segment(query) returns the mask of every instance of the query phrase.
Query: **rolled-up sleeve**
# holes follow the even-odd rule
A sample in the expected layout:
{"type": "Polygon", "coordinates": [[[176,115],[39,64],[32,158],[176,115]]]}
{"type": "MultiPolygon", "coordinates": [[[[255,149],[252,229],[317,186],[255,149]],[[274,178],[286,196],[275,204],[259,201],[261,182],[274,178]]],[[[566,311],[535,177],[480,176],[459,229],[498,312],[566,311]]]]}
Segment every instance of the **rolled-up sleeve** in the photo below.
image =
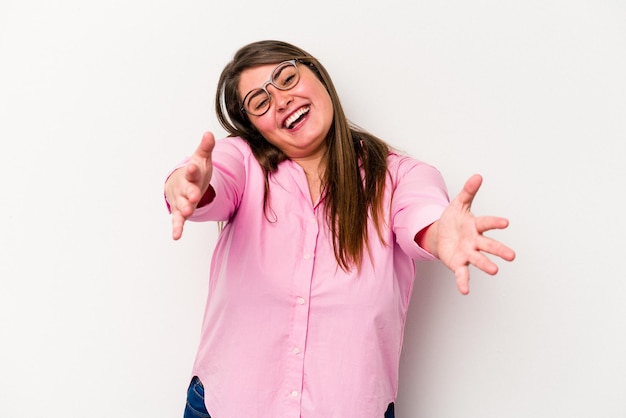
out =
{"type": "Polygon", "coordinates": [[[429,260],[436,259],[433,255],[418,246],[415,241],[416,234],[423,229],[439,219],[442,213],[449,203],[449,198],[446,186],[442,175],[436,168],[430,165],[413,159],[392,154],[389,166],[393,184],[393,194],[391,208],[392,227],[398,244],[407,255],[416,260],[429,260]]]}

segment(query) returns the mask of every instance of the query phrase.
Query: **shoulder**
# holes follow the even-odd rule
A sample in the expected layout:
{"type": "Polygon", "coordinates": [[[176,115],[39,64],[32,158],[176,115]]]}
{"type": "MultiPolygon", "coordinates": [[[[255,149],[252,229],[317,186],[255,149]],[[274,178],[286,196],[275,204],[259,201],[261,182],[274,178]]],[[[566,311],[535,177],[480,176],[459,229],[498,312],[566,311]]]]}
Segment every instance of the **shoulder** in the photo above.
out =
{"type": "Polygon", "coordinates": [[[401,151],[394,149],[390,149],[387,156],[387,163],[390,171],[395,171],[410,170],[413,168],[421,166],[426,167],[434,167],[426,162],[415,158],[401,151]]]}
{"type": "Polygon", "coordinates": [[[246,165],[253,164],[256,160],[248,143],[240,137],[225,137],[220,139],[216,140],[215,147],[213,153],[213,159],[214,163],[220,161],[230,161],[234,160],[239,161],[246,165]]]}
{"type": "Polygon", "coordinates": [[[235,137],[229,136],[216,140],[216,150],[237,150],[243,154],[251,154],[251,150],[249,145],[243,138],[239,137],[235,137]]]}
{"type": "Polygon", "coordinates": [[[434,166],[424,161],[415,158],[395,149],[391,149],[388,154],[387,158],[388,170],[389,175],[394,183],[402,181],[408,178],[421,181],[434,182],[438,184],[442,182],[442,176],[439,170],[434,166]]]}

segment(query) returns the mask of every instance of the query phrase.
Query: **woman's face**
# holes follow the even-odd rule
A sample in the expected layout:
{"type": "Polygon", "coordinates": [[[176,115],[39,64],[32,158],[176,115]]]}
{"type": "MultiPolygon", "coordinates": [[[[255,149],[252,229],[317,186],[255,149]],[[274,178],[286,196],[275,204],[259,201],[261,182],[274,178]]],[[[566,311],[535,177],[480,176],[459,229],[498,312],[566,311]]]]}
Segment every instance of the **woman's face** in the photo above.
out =
{"type": "MultiPolygon", "coordinates": [[[[326,89],[313,72],[305,65],[297,63],[300,76],[299,81],[296,85],[288,90],[280,90],[271,84],[267,84],[266,88],[271,97],[269,109],[261,116],[248,115],[250,120],[257,130],[271,143],[277,147],[293,160],[304,159],[313,159],[321,157],[326,149],[326,137],[333,120],[333,107],[331,99],[326,89]]],[[[269,80],[276,65],[264,65],[242,71],[238,88],[240,97],[245,97],[251,90],[259,88],[269,80]]]]}

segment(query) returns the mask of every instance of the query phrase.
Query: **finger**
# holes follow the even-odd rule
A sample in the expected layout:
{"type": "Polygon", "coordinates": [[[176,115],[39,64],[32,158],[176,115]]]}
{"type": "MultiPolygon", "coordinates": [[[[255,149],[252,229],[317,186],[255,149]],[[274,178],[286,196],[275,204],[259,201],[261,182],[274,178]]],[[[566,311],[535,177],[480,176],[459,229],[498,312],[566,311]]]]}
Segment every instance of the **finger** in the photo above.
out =
{"type": "Polygon", "coordinates": [[[196,206],[200,200],[202,196],[200,189],[196,184],[190,184],[186,187],[183,198],[184,196],[185,201],[183,205],[181,205],[181,209],[183,209],[183,215],[187,217],[195,210],[196,206]]]}
{"type": "Polygon", "coordinates": [[[466,205],[471,206],[472,202],[478,191],[482,183],[482,177],[478,174],[473,174],[466,182],[463,188],[456,198],[460,203],[466,205]]]}
{"type": "MultiPolygon", "coordinates": [[[[194,206],[199,202],[202,196],[202,192],[200,186],[202,182],[202,176],[200,168],[190,162],[185,168],[185,183],[181,185],[180,194],[181,198],[183,198],[185,203],[189,202],[194,206]]],[[[181,204],[180,207],[185,207],[186,205],[181,204]]]]}
{"type": "Polygon", "coordinates": [[[196,183],[200,181],[201,179],[201,175],[200,168],[195,164],[191,162],[190,161],[185,168],[186,169],[185,174],[185,179],[190,182],[192,183],[196,183]]]}
{"type": "Polygon", "coordinates": [[[498,266],[492,261],[484,254],[478,251],[475,251],[470,254],[469,259],[469,263],[477,268],[482,271],[490,275],[495,275],[498,271],[498,266]]]}
{"type": "Polygon", "coordinates": [[[183,226],[185,221],[185,218],[178,212],[176,212],[172,214],[172,237],[175,241],[181,238],[183,230],[183,226]]]}
{"type": "Polygon", "coordinates": [[[507,261],[513,261],[515,258],[515,254],[514,250],[498,241],[484,236],[479,236],[476,241],[477,245],[477,249],[488,253],[501,258],[507,261]]]}
{"type": "Polygon", "coordinates": [[[469,269],[467,265],[463,265],[465,266],[458,267],[454,272],[456,279],[457,288],[461,294],[466,295],[469,293],[469,269]]]}
{"type": "Polygon", "coordinates": [[[210,132],[205,132],[199,145],[194,153],[194,155],[200,158],[205,159],[210,159],[215,143],[214,135],[210,132]]]}
{"type": "Polygon", "coordinates": [[[482,234],[487,231],[494,229],[504,229],[508,227],[509,223],[508,219],[500,217],[492,216],[481,216],[475,218],[475,223],[477,231],[482,234]]]}

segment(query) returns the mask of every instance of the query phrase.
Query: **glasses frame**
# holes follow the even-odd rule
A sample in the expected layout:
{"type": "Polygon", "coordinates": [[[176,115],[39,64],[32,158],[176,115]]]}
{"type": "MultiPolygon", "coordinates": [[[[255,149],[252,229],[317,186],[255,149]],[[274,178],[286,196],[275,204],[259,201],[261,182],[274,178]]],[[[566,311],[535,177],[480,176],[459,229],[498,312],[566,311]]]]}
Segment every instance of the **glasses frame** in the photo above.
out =
{"type": "Polygon", "coordinates": [[[278,89],[278,90],[285,91],[289,90],[293,88],[299,83],[300,77],[300,72],[297,63],[301,60],[297,59],[291,59],[279,63],[271,72],[270,79],[265,82],[261,87],[251,90],[244,96],[240,110],[244,113],[255,116],[261,116],[265,114],[269,110],[271,106],[272,96],[268,90],[266,86],[271,85],[278,89]],[[276,70],[285,65],[290,64],[295,68],[297,77],[297,81],[291,86],[287,88],[282,88],[276,84],[273,81],[276,70]],[[258,114],[250,112],[246,108],[246,100],[249,95],[259,90],[261,90],[265,92],[269,99],[268,105],[266,109],[262,112],[258,114]]]}

